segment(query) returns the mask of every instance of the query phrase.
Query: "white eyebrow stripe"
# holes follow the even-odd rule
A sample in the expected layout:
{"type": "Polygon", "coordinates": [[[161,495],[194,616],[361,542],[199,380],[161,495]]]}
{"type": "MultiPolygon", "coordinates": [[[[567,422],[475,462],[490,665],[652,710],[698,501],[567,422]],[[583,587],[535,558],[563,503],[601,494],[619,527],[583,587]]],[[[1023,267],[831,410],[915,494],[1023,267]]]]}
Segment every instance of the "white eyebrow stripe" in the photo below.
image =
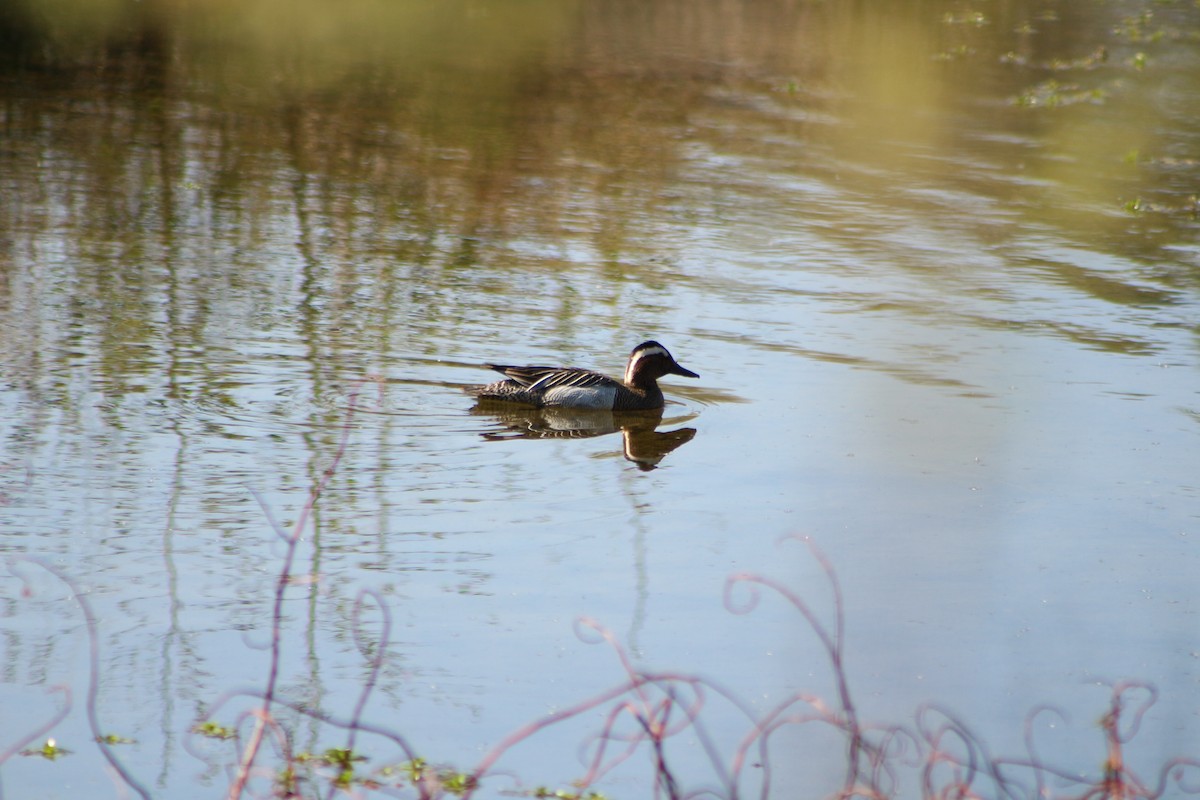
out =
{"type": "Polygon", "coordinates": [[[651,347],[638,351],[634,356],[634,361],[640,360],[642,358],[654,355],[662,355],[670,357],[670,354],[662,347],[651,347]]]}

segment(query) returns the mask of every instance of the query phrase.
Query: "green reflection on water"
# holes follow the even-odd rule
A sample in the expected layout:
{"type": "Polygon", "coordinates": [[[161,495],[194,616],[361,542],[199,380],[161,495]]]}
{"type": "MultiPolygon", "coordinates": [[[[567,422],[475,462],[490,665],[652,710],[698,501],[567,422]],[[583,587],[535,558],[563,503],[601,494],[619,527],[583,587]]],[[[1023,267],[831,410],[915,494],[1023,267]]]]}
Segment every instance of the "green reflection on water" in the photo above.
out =
{"type": "MultiPolygon", "coordinates": [[[[1027,226],[1054,226],[1063,237],[1160,265],[1149,287],[1140,278],[1044,258],[1053,283],[1075,287],[1107,303],[1170,304],[1173,290],[1197,284],[1197,265],[1170,248],[1193,239],[1197,164],[1187,147],[1198,113],[1194,7],[1142,3],[1012,4],[699,3],[423,2],[82,3],[29,1],[5,12],[0,37],[13,44],[5,77],[3,177],[6,273],[40,260],[53,278],[29,284],[40,308],[69,308],[78,340],[96,340],[114,384],[130,391],[167,294],[179,351],[234,320],[272,319],[271,299],[289,295],[299,273],[299,339],[391,342],[401,318],[413,349],[433,355],[457,329],[519,329],[540,318],[565,342],[588,325],[588,308],[609,308],[612,328],[634,328],[671,300],[683,230],[731,228],[757,216],[768,241],[773,230],[811,228],[852,251],[867,252],[882,240],[902,240],[914,214],[930,227],[957,226],[1000,252],[1027,226]],[[1084,102],[1022,103],[1049,85],[1084,102]],[[791,181],[822,190],[812,199],[791,181]]],[[[955,278],[955,259],[915,255],[897,266],[955,278]]]]}
{"type": "MultiPolygon", "coordinates": [[[[327,180],[348,182],[387,211],[407,214],[439,229],[451,218],[464,235],[531,226],[550,236],[570,230],[569,207],[577,187],[607,197],[599,246],[615,260],[635,235],[621,211],[649,203],[677,173],[680,143],[694,137],[740,153],[738,125],[768,123],[799,142],[831,149],[830,171],[850,161],[864,192],[878,195],[896,173],[930,177],[1008,199],[1018,193],[1036,216],[1120,237],[1130,209],[1155,209],[1155,219],[1193,212],[1177,159],[1196,107],[1195,10],[1176,5],[1080,3],[1061,8],[1030,2],[973,8],[954,3],[908,4],[764,3],[751,8],[701,3],[419,2],[289,3],[59,2],[17,3],[0,21],[18,82],[54,96],[88,117],[75,143],[64,142],[110,190],[126,180],[120,199],[167,181],[209,190],[217,200],[230,191],[253,209],[258,174],[286,166],[327,180]],[[185,175],[181,165],[159,176],[129,171],[131,147],[179,145],[193,131],[205,140],[209,174],[185,175]],[[62,85],[24,67],[78,67],[62,85]],[[505,218],[511,207],[536,210],[544,225],[505,218]],[[695,116],[719,114],[717,130],[694,127],[695,116]],[[1170,93],[1166,104],[1141,89],[1153,86],[1170,93]]],[[[22,130],[22,108],[7,121],[22,130]]]]}

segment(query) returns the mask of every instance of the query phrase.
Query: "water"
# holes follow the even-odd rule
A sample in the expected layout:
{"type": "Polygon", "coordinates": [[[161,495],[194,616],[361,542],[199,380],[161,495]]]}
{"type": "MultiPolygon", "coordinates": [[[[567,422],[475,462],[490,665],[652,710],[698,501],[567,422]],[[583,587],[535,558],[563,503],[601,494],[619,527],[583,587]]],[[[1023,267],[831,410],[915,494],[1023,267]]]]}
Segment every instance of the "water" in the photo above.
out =
{"type": "MultiPolygon", "coordinates": [[[[334,18],[261,4],[246,13],[86,22],[28,31],[4,78],[0,264],[0,548],[13,560],[3,581],[5,749],[39,747],[49,735],[73,753],[56,761],[12,755],[0,773],[7,798],[121,795],[88,728],[89,631],[67,584],[20,556],[34,556],[72,581],[97,618],[97,716],[122,764],[155,797],[215,797],[227,792],[252,722],[240,717],[267,683],[274,588],[288,552],[283,540],[328,468],[335,468],[297,548],[281,626],[280,694],[345,721],[370,685],[362,719],[403,735],[424,759],[466,770],[520,726],[592,698],[624,680],[619,654],[578,627],[581,616],[603,625],[638,669],[700,676],[728,690],[758,718],[798,691],[836,703],[835,673],[805,617],[768,591],[750,615],[731,614],[747,587],[722,595],[731,574],[766,575],[803,597],[823,625],[835,614],[826,573],[798,535],[827,553],[844,595],[846,675],[864,721],[913,727],[929,702],[953,711],[994,755],[1022,756],[1025,715],[1044,703],[1070,714],[1035,723],[1043,762],[1094,778],[1106,750],[1095,721],[1108,707],[1107,680],[1138,679],[1158,688],[1128,753],[1143,777],[1200,748],[1195,576],[1200,518],[1196,187],[1196,9],[1177,4],[884,4],[870,10],[820,3],[630,5],[617,2],[425,9],[364,4],[334,18]],[[476,414],[460,387],[492,379],[479,363],[572,363],[619,373],[630,346],[659,338],[700,380],[665,379],[669,400],[659,432],[681,432],[647,458],[630,460],[623,436],[517,437],[529,418],[476,414]],[[235,743],[189,732],[208,718],[242,732],[235,743]]],[[[569,782],[586,773],[578,752],[604,725],[605,704],[512,750],[480,794],[569,782]]],[[[841,785],[845,740],[812,723],[784,729],[771,740],[776,796],[823,796],[841,785]]],[[[710,691],[699,718],[724,763],[754,725],[733,703],[710,691]]],[[[347,746],[343,729],[279,708],[294,752],[347,746]]],[[[697,739],[682,733],[667,756],[687,789],[720,781],[697,739]]],[[[609,797],[647,796],[653,786],[646,748],[599,784],[609,797]]],[[[362,734],[363,774],[408,758],[386,737],[362,734]]],[[[281,764],[274,738],[259,761],[267,771],[281,764]]],[[[901,795],[919,793],[912,768],[901,770],[901,795]]],[[[762,769],[750,767],[740,789],[755,793],[762,769]]]]}

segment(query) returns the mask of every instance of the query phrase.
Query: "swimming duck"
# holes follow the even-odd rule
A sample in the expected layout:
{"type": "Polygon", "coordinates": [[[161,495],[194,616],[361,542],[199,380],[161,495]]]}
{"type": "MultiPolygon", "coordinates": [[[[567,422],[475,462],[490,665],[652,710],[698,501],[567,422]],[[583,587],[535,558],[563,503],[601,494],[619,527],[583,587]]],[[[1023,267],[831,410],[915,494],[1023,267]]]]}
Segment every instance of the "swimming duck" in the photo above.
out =
{"type": "Polygon", "coordinates": [[[586,369],[565,367],[484,365],[505,375],[507,379],[470,390],[481,400],[503,401],[543,407],[563,407],[620,411],[655,410],[664,407],[664,396],[656,380],[669,373],[698,379],[697,374],[679,365],[665,347],[655,341],[646,341],[631,350],[622,381],[586,369]]]}

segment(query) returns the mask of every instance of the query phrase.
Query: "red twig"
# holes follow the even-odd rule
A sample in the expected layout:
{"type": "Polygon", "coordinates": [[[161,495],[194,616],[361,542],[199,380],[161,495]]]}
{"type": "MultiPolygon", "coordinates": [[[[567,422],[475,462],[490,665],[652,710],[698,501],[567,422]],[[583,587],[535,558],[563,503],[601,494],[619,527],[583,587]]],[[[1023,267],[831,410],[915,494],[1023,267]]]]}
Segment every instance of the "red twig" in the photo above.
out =
{"type": "MultiPolygon", "coordinates": [[[[341,427],[341,436],[333,459],[311,491],[310,495],[286,540],[287,546],[283,565],[276,584],[272,617],[271,654],[268,680],[263,696],[263,702],[254,727],[241,759],[235,779],[227,796],[229,800],[238,800],[244,791],[253,764],[261,745],[266,723],[269,718],[276,691],[281,661],[282,626],[284,597],[291,578],[291,570],[301,536],[321,494],[334,475],[347,448],[358,396],[361,386],[357,384],[350,392],[346,417],[341,427]]],[[[259,496],[255,494],[277,534],[281,528],[271,519],[269,511],[259,496]]]]}
{"type": "Polygon", "coordinates": [[[747,613],[757,606],[759,596],[752,586],[757,585],[768,587],[784,598],[801,613],[822,644],[832,667],[837,687],[842,718],[838,726],[846,732],[848,740],[847,768],[842,791],[843,796],[858,794],[856,788],[863,773],[861,761],[867,745],[849,687],[844,661],[844,606],[840,583],[829,559],[809,538],[792,536],[787,538],[803,541],[824,572],[833,596],[834,618],[833,631],[829,630],[804,599],[778,581],[754,573],[737,573],[726,580],[725,595],[726,607],[735,613],[747,613]],[[735,604],[732,597],[732,587],[746,584],[751,590],[749,602],[743,605],[735,604]]]}
{"type": "MultiPolygon", "coordinates": [[[[86,708],[89,726],[95,740],[108,763],[126,785],[145,800],[149,800],[150,794],[133,776],[114,753],[103,733],[99,722],[97,706],[100,679],[99,670],[99,638],[97,621],[89,601],[75,581],[64,572],[53,565],[35,556],[22,555],[14,559],[34,564],[45,570],[67,586],[84,616],[89,640],[89,681],[86,702],[86,708]]],[[[63,717],[70,706],[68,694],[68,704],[62,713],[63,717]]]]}

